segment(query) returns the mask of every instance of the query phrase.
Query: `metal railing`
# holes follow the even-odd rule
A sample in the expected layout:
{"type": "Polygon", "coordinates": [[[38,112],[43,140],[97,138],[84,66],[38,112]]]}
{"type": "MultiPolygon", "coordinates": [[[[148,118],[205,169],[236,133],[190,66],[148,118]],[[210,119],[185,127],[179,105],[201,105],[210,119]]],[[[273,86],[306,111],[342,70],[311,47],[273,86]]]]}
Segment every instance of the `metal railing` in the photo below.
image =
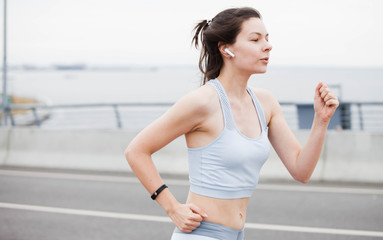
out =
{"type": "MultiPolygon", "coordinates": [[[[140,130],[160,116],[174,104],[172,103],[167,103],[115,103],[93,104],[59,105],[53,105],[9,104],[7,110],[8,117],[12,126],[31,126],[49,128],[49,127],[88,128],[120,128],[136,130],[140,130]],[[16,112],[24,109],[24,113],[18,113],[16,112]]],[[[338,113],[336,126],[345,130],[356,130],[383,131],[383,103],[379,102],[342,102],[338,110],[338,113]]],[[[291,129],[295,130],[305,128],[300,125],[300,121],[312,121],[309,119],[302,119],[302,106],[310,106],[306,109],[312,109],[311,104],[305,104],[290,102],[281,102],[282,109],[284,113],[286,120],[291,129]]]]}

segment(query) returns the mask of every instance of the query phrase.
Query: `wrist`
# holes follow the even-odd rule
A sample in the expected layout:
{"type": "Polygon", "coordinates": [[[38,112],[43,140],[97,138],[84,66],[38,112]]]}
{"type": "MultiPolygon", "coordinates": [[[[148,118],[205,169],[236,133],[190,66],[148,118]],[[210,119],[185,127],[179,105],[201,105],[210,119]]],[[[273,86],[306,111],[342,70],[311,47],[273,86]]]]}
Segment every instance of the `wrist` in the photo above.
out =
{"type": "Polygon", "coordinates": [[[171,215],[179,204],[180,204],[171,193],[169,189],[167,188],[162,191],[162,192],[156,199],[156,200],[164,210],[167,214],[167,215],[171,215]]]}
{"type": "Polygon", "coordinates": [[[327,129],[327,128],[329,124],[330,120],[324,120],[316,114],[314,116],[313,123],[313,127],[317,126],[319,127],[323,127],[327,129]]]}

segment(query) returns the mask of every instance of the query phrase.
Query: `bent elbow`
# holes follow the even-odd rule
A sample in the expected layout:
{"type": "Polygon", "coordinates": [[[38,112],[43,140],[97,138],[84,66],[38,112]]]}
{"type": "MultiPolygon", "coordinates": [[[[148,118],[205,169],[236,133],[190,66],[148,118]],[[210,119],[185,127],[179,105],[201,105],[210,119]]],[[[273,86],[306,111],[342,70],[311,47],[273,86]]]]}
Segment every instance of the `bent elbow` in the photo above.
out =
{"type": "Polygon", "coordinates": [[[295,176],[294,179],[299,182],[305,184],[307,184],[309,182],[310,178],[311,177],[299,176],[295,176]]]}
{"type": "Polygon", "coordinates": [[[132,149],[129,147],[127,147],[124,152],[125,157],[127,161],[130,166],[133,164],[134,156],[133,158],[134,153],[132,149]]]}
{"type": "Polygon", "coordinates": [[[138,149],[134,147],[129,146],[125,149],[124,154],[126,159],[132,170],[137,167],[138,164],[139,166],[139,162],[142,162],[142,160],[145,160],[147,156],[151,156],[145,152],[142,152],[141,149],[138,149]]]}
{"type": "Polygon", "coordinates": [[[306,184],[308,183],[310,179],[308,178],[306,179],[300,180],[301,183],[306,184]]]}

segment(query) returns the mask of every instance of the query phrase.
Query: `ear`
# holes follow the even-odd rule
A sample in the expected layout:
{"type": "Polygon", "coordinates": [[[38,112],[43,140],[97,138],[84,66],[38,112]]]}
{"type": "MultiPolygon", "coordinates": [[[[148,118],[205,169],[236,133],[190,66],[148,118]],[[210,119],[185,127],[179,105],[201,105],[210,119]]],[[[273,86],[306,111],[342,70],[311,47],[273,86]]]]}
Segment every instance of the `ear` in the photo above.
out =
{"type": "Polygon", "coordinates": [[[222,42],[218,42],[218,48],[222,56],[222,57],[226,58],[230,58],[231,56],[224,50],[229,47],[228,44],[222,42]]]}

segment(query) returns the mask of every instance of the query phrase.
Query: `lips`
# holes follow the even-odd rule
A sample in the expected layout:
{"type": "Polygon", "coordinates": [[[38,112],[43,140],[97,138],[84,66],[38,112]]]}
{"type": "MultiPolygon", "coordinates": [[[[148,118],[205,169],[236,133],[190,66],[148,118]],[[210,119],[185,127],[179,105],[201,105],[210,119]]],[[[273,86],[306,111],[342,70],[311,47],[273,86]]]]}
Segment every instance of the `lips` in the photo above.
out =
{"type": "Polygon", "coordinates": [[[269,62],[269,57],[267,57],[260,59],[262,62],[267,63],[269,62]]]}

